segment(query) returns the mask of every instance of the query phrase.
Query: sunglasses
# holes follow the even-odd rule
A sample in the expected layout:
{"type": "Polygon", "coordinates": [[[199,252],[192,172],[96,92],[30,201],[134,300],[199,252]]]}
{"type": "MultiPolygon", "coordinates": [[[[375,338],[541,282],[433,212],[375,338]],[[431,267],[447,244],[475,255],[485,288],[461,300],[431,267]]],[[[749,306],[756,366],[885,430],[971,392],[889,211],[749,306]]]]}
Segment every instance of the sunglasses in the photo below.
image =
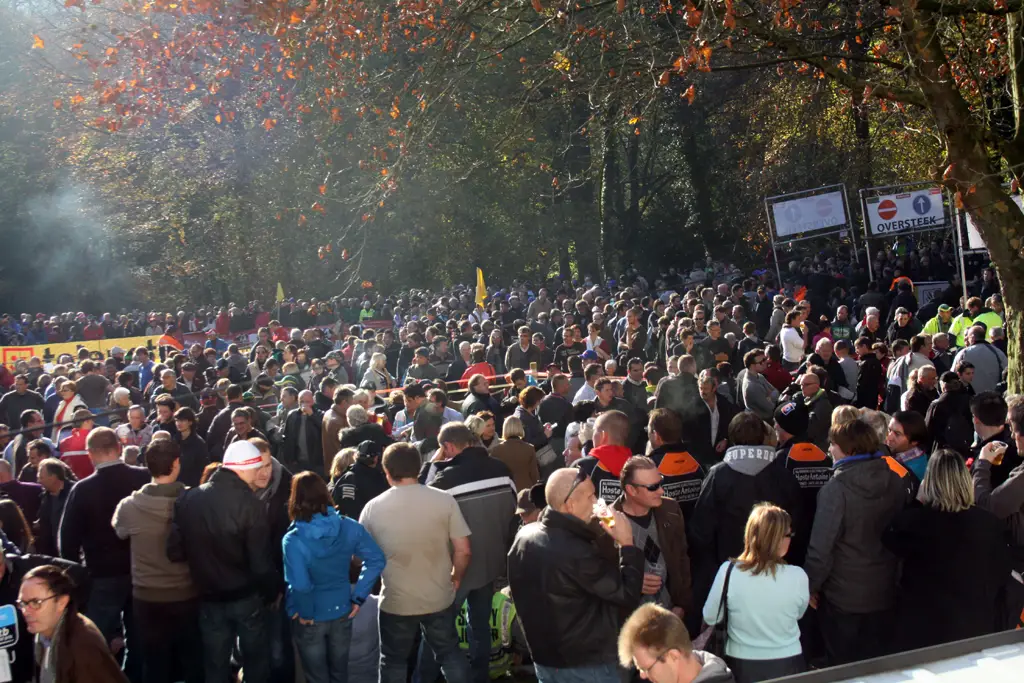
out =
{"type": "Polygon", "coordinates": [[[650,492],[655,492],[661,489],[663,485],[663,477],[656,482],[651,484],[643,484],[631,483],[629,484],[637,488],[645,489],[650,492]]]}
{"type": "Polygon", "coordinates": [[[584,470],[577,468],[577,472],[572,485],[569,490],[562,503],[563,507],[565,505],[577,487],[585,481],[588,477],[587,473],[584,470]]]}

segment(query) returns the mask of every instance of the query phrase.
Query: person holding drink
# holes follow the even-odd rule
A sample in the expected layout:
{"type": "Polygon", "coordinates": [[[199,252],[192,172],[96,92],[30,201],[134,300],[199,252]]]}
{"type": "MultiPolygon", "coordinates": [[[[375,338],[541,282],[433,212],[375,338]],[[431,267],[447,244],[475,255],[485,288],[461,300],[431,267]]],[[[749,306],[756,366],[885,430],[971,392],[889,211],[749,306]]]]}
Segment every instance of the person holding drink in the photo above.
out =
{"type": "Polygon", "coordinates": [[[586,680],[596,683],[620,683],[616,661],[616,646],[620,612],[634,609],[640,602],[644,580],[645,559],[642,550],[634,546],[631,525],[623,513],[594,506],[598,501],[593,483],[584,469],[564,468],[555,471],[546,483],[545,497],[548,504],[537,521],[520,528],[508,557],[508,579],[540,683],[586,680]],[[601,555],[594,542],[599,533],[590,522],[600,512],[600,527],[614,542],[618,549],[616,562],[601,555]]]}
{"type": "MultiPolygon", "coordinates": [[[[977,506],[994,514],[1005,526],[1010,547],[1011,567],[1018,576],[1024,571],[1024,464],[1015,466],[1008,474],[1005,482],[998,484],[995,476],[1002,463],[1004,467],[1011,449],[1019,452],[1024,446],[1024,399],[1017,397],[1010,401],[1008,412],[1009,433],[1013,443],[994,438],[982,446],[972,470],[974,495],[977,506]]],[[[1024,604],[1024,585],[1013,575],[1006,583],[1006,603],[1004,613],[1007,619],[1002,623],[1002,628],[1017,628],[1024,604]]]]}

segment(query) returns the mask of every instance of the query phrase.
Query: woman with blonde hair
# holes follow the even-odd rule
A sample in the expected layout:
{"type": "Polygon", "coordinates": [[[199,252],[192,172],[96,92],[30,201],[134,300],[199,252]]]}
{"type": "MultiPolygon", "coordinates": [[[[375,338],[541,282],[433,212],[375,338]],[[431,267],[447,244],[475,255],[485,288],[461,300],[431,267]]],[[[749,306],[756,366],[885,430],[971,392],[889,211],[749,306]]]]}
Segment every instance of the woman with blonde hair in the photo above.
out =
{"type": "Polygon", "coordinates": [[[846,424],[860,418],[861,414],[857,408],[851,405],[841,405],[834,408],[831,418],[831,427],[833,428],[842,424],[846,424]]]}
{"type": "Polygon", "coordinates": [[[336,508],[340,503],[341,494],[340,490],[336,491],[340,478],[355,462],[358,453],[358,449],[353,447],[349,447],[340,450],[333,458],[329,474],[330,476],[328,487],[336,508]]]}
{"type": "Polygon", "coordinates": [[[711,625],[727,621],[725,657],[738,683],[750,683],[801,673],[806,669],[801,647],[798,621],[806,611],[809,601],[808,577],[802,568],[789,565],[784,560],[793,537],[792,522],[789,514],[783,509],[768,503],[760,503],[753,508],[746,523],[743,553],[737,558],[726,561],[720,567],[703,608],[704,621],[711,625]]]}
{"type": "Polygon", "coordinates": [[[509,416],[504,421],[502,431],[504,442],[499,445],[491,452],[491,456],[505,463],[511,472],[517,492],[529,488],[540,481],[540,474],[536,451],[532,445],[525,440],[525,430],[522,422],[517,416],[509,416]]]}
{"type": "Polygon", "coordinates": [[[466,426],[480,439],[482,445],[493,455],[494,449],[504,442],[503,439],[497,436],[495,422],[495,415],[489,411],[480,411],[480,412],[470,416],[465,421],[466,426]]]}
{"type": "Polygon", "coordinates": [[[389,373],[386,367],[387,358],[385,354],[377,352],[372,355],[369,366],[365,372],[360,387],[370,389],[377,391],[384,391],[395,387],[395,381],[389,373]]]}
{"type": "Polygon", "coordinates": [[[896,632],[897,650],[915,649],[988,634],[999,630],[1000,595],[1011,569],[1009,550],[1005,540],[1003,523],[989,512],[975,505],[973,481],[964,461],[954,450],[942,449],[930,456],[915,502],[895,517],[882,539],[886,547],[903,561],[902,579],[898,592],[896,632]]]}

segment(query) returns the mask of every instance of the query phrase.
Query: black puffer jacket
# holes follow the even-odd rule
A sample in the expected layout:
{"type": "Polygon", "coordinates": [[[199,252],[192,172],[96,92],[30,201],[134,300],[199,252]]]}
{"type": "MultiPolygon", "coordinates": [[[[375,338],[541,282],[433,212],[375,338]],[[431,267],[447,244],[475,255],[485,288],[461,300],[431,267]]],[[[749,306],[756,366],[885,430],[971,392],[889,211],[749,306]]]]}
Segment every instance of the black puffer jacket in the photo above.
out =
{"type": "Polygon", "coordinates": [[[269,517],[267,507],[234,471],[221,467],[203,485],[186,491],[177,500],[170,534],[168,538],[168,557],[173,561],[187,561],[195,584],[203,600],[220,601],[233,601],[259,593],[268,601],[275,598],[281,578],[274,567],[269,517]]]}
{"type": "Polygon", "coordinates": [[[620,610],[632,611],[640,602],[645,559],[641,550],[632,546],[619,549],[619,564],[610,563],[599,555],[595,542],[597,532],[577,519],[555,511],[549,507],[544,509],[537,523],[529,524],[521,528],[508,555],[508,577],[526,639],[535,663],[545,666],[563,668],[615,663],[620,610]]]}
{"type": "Polygon", "coordinates": [[[691,555],[695,560],[693,567],[694,585],[697,604],[702,604],[716,572],[721,563],[742,553],[744,546],[744,530],[751,510],[758,502],[770,502],[786,510],[791,515],[793,531],[796,535],[793,545],[806,544],[808,526],[803,511],[803,494],[793,474],[777,463],[775,449],[770,446],[733,446],[726,451],[722,462],[712,467],[704,482],[692,515],[687,521],[691,555]]]}
{"type": "Polygon", "coordinates": [[[933,449],[948,448],[954,450],[966,460],[971,456],[971,445],[975,436],[970,407],[971,395],[965,390],[944,392],[930,405],[926,413],[926,423],[933,449]]]}
{"type": "Polygon", "coordinates": [[[483,411],[489,411],[495,414],[499,413],[500,407],[498,401],[489,394],[478,394],[470,390],[462,402],[461,411],[464,417],[476,414],[483,411]]]}
{"type": "Polygon", "coordinates": [[[178,442],[181,450],[180,461],[181,471],[177,480],[189,487],[198,487],[204,469],[210,461],[209,454],[206,443],[194,430],[187,439],[182,440],[180,433],[173,436],[174,440],[178,442]]]}
{"type": "Polygon", "coordinates": [[[388,490],[389,485],[380,466],[372,467],[362,462],[357,461],[340,476],[331,488],[332,499],[340,513],[353,519],[358,520],[366,503],[388,490]]]}

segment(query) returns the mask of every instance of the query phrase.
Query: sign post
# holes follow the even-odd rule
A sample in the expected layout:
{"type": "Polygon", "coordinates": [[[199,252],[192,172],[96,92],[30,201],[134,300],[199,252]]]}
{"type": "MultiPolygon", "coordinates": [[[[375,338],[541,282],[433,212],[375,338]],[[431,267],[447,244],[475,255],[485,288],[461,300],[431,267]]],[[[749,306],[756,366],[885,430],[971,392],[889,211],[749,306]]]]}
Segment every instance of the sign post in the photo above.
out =
{"type": "Polygon", "coordinates": [[[843,232],[849,229],[849,215],[845,184],[838,184],[814,189],[773,196],[765,198],[765,209],[780,288],[783,284],[777,252],[777,245],[843,232]]]}
{"type": "Polygon", "coordinates": [[[870,239],[944,229],[951,226],[946,214],[942,189],[930,181],[862,189],[859,191],[869,276],[874,280],[873,263],[870,248],[870,239]]]}

